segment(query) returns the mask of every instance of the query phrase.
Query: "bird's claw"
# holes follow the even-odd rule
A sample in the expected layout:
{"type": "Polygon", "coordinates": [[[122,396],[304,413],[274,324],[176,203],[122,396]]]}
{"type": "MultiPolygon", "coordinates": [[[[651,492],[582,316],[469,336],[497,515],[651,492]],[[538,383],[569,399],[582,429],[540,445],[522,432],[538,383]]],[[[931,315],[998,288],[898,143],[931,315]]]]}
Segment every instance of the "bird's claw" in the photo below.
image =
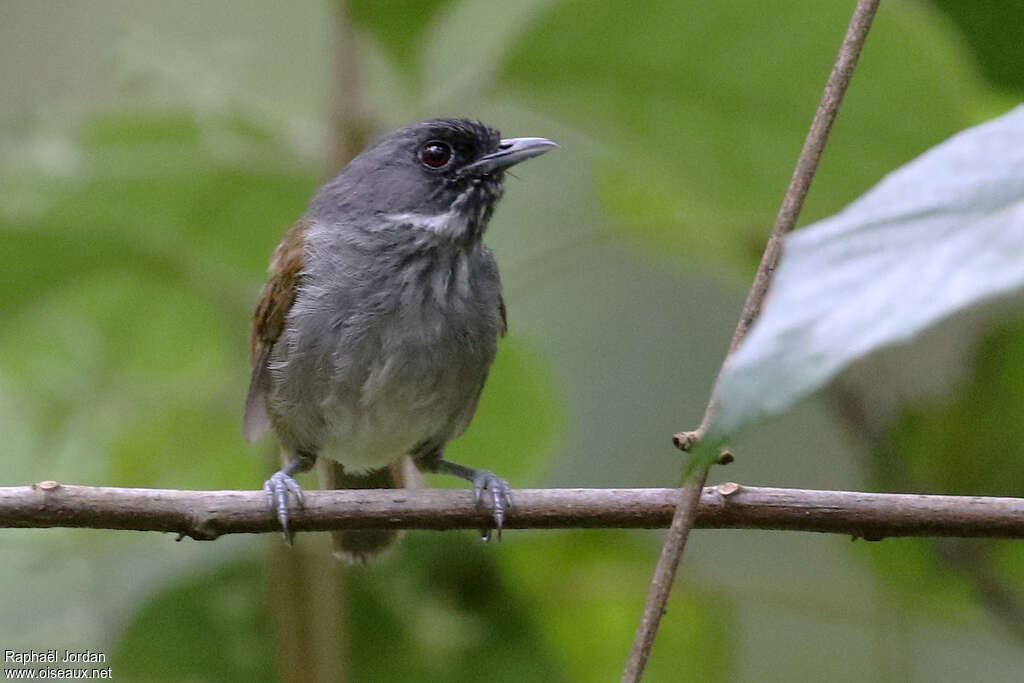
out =
{"type": "MultiPolygon", "coordinates": [[[[491,494],[489,498],[494,522],[493,530],[497,530],[497,540],[501,540],[503,526],[506,510],[510,509],[513,505],[511,493],[511,487],[505,479],[496,475],[492,472],[485,470],[479,470],[473,480],[475,501],[479,507],[483,502],[485,490],[491,494]]],[[[482,538],[485,542],[489,542],[491,538],[491,529],[482,530],[482,538]]]]}
{"type": "Polygon", "coordinates": [[[294,497],[300,508],[304,506],[303,490],[296,480],[285,471],[281,470],[273,474],[264,484],[263,488],[270,508],[276,515],[281,525],[285,540],[291,543],[288,527],[288,494],[291,493],[294,497]]]}

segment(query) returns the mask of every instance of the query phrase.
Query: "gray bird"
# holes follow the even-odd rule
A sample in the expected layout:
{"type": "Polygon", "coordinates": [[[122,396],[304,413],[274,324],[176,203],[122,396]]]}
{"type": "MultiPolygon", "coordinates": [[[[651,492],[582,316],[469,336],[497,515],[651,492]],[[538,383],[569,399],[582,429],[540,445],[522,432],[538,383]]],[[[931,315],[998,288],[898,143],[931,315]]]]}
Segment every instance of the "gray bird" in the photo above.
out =
{"type": "MultiPolygon", "coordinates": [[[[467,430],[507,323],[496,261],[481,239],[502,192],[505,169],[558,146],[544,138],[504,138],[483,123],[459,119],[437,119],[410,125],[381,137],[317,192],[304,217],[291,228],[272,254],[269,279],[255,313],[251,344],[252,375],[245,408],[244,433],[251,442],[273,427],[290,462],[265,483],[264,488],[287,537],[289,493],[301,506],[302,490],[292,475],[309,470],[321,457],[321,484],[331,488],[401,487],[408,482],[402,464],[409,455],[421,470],[451,474],[472,482],[478,502],[489,501],[498,533],[511,500],[509,483],[494,473],[449,462],[442,457],[446,443],[467,430]]],[[[384,529],[335,532],[335,554],[362,561],[386,548],[397,535],[384,529]]]]}

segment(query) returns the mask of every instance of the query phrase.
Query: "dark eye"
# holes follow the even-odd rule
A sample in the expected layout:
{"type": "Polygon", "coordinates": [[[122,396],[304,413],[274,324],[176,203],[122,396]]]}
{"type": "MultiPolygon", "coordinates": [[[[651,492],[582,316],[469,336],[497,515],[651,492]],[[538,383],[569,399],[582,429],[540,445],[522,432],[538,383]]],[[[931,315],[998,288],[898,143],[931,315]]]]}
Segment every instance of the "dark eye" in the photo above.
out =
{"type": "Polygon", "coordinates": [[[444,167],[451,161],[453,153],[451,146],[446,143],[439,141],[430,141],[421,147],[419,153],[419,158],[423,164],[430,168],[437,169],[444,167]]]}

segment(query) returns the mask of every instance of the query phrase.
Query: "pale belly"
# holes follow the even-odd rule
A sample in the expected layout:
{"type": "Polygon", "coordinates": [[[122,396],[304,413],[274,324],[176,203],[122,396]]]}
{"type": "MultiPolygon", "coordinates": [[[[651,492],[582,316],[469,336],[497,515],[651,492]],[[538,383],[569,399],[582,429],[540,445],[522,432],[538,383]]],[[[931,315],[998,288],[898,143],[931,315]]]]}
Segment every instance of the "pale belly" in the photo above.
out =
{"type": "Polygon", "coordinates": [[[440,362],[439,354],[420,353],[394,354],[389,358],[405,357],[407,362],[400,364],[382,362],[380,356],[368,363],[370,371],[357,374],[359,380],[330,383],[309,382],[302,385],[290,383],[290,389],[305,389],[306,402],[287,401],[280,407],[314,403],[319,408],[312,415],[304,411],[291,410],[283,417],[296,441],[317,455],[339,462],[350,472],[359,473],[384,467],[411,453],[417,447],[428,441],[441,445],[460,434],[471,420],[493,352],[455,356],[440,354],[447,362],[440,362]],[[311,390],[323,392],[313,397],[311,390]]]}
{"type": "Polygon", "coordinates": [[[431,397],[425,392],[414,392],[387,392],[368,404],[346,405],[336,400],[327,400],[322,407],[327,429],[317,455],[342,463],[347,471],[359,473],[384,467],[409,454],[418,445],[425,441],[435,439],[443,441],[455,435],[450,434],[453,413],[459,412],[460,406],[454,405],[450,397],[435,394],[431,397]]]}

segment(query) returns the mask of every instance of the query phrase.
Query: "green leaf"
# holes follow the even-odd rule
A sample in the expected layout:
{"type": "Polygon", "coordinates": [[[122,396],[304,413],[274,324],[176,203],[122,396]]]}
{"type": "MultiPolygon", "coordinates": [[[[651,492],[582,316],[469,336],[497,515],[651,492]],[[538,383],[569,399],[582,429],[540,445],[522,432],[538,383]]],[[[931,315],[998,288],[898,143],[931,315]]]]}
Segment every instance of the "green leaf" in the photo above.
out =
{"type": "Polygon", "coordinates": [[[729,434],[747,422],[781,412],[869,353],[905,342],[932,325],[957,313],[1024,288],[1024,105],[1002,116],[952,137],[891,174],[839,214],[786,237],[783,254],[762,311],[746,339],[726,363],[714,393],[719,409],[711,428],[717,435],[729,434]]]}

